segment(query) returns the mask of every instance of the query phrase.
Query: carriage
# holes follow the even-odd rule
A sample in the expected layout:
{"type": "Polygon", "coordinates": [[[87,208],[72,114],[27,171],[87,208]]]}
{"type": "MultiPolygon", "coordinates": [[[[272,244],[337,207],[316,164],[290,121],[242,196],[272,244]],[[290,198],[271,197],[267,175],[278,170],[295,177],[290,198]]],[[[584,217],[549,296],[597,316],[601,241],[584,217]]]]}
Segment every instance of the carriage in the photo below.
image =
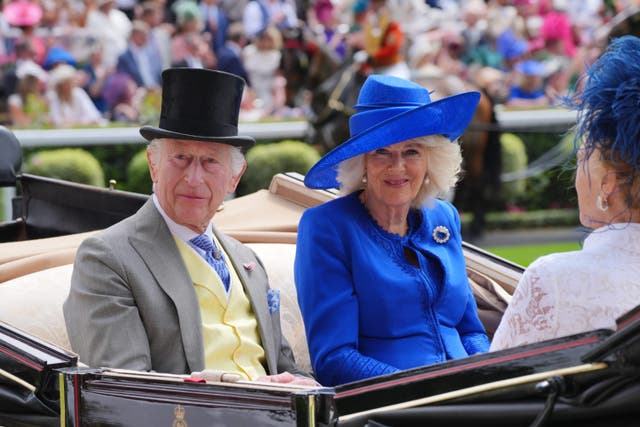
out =
{"type": "MultiPolygon", "coordinates": [[[[149,196],[20,173],[20,146],[11,132],[1,128],[0,185],[18,187],[13,219],[0,224],[0,330],[0,426],[109,426],[150,425],[198,426],[221,425],[325,426],[494,425],[516,426],[543,425],[618,426],[637,425],[640,396],[640,308],[619,319],[617,331],[601,330],[413,369],[330,388],[250,383],[207,382],[200,378],[86,366],[70,349],[60,307],[68,291],[72,264],[78,244],[84,237],[135,212],[149,196]]],[[[301,367],[311,368],[292,276],[297,223],[304,209],[337,197],[332,191],[306,189],[298,174],[277,174],[268,189],[227,201],[214,219],[217,227],[250,246],[263,261],[273,287],[281,290],[283,330],[301,367]]],[[[464,242],[467,271],[482,320],[490,334],[495,329],[523,268],[464,242]]]]}

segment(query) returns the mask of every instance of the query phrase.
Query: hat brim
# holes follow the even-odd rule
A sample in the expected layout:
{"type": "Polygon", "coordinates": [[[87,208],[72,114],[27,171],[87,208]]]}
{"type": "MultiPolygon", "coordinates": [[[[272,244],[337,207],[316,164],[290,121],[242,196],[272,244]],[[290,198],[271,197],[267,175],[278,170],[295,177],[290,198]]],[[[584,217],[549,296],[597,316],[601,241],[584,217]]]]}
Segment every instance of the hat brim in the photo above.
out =
{"type": "Polygon", "coordinates": [[[19,27],[24,26],[32,26],[37,24],[42,18],[43,13],[42,8],[39,4],[32,2],[24,2],[14,1],[7,4],[2,11],[7,22],[11,25],[19,27]]]}
{"type": "Polygon", "coordinates": [[[355,135],[326,154],[309,170],[305,177],[304,182],[307,187],[317,189],[337,188],[340,184],[336,181],[338,164],[345,160],[385,146],[428,135],[443,135],[452,141],[456,140],[467,128],[476,110],[480,97],[480,92],[472,91],[450,96],[415,108],[387,119],[355,135]]]}
{"type": "Polygon", "coordinates": [[[165,138],[182,139],[198,141],[220,143],[230,145],[241,148],[244,153],[250,148],[255,145],[256,141],[253,137],[245,136],[217,137],[187,134],[166,130],[158,127],[150,126],[143,126],[140,130],[140,134],[149,142],[154,139],[159,138],[165,138]]]}

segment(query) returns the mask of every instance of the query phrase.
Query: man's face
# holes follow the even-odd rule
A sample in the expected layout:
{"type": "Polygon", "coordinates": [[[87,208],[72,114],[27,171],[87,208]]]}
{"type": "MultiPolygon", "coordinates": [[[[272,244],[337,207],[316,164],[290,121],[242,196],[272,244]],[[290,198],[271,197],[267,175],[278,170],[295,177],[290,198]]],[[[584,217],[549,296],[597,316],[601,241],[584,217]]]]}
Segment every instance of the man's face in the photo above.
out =
{"type": "Polygon", "coordinates": [[[148,151],[147,156],[154,185],[154,191],[163,209],[172,220],[198,233],[202,233],[227,195],[233,193],[246,167],[246,163],[235,177],[232,171],[232,146],[218,143],[171,139],[164,139],[159,146],[156,158],[148,151]]]}
{"type": "Polygon", "coordinates": [[[139,47],[143,47],[147,44],[148,40],[148,33],[144,31],[142,31],[136,30],[132,35],[132,41],[139,47]]]}

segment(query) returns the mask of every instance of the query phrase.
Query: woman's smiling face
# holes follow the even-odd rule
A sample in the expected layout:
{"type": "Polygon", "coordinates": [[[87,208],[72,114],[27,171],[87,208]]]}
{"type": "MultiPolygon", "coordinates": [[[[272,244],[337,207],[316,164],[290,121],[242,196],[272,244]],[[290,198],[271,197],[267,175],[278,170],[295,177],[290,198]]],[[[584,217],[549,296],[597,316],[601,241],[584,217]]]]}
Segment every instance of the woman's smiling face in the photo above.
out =
{"type": "Polygon", "coordinates": [[[405,141],[371,151],[365,154],[365,167],[367,180],[366,193],[367,204],[370,209],[396,207],[394,208],[404,207],[408,209],[420,190],[427,175],[428,167],[428,148],[424,145],[414,141],[405,141]]]}

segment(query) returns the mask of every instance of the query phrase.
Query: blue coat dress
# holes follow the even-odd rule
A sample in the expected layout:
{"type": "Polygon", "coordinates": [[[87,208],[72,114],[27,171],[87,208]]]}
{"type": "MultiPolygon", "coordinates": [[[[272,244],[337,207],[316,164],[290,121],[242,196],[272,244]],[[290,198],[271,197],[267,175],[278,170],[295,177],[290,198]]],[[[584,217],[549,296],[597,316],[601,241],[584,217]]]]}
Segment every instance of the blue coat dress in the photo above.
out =
{"type": "MultiPolygon", "coordinates": [[[[409,211],[409,232],[403,237],[389,233],[377,225],[354,193],[305,211],[299,225],[294,271],[299,303],[305,324],[312,364],[317,377],[323,385],[331,386],[461,357],[488,350],[489,341],[477,314],[477,308],[467,278],[461,244],[459,216],[455,208],[447,202],[435,201],[435,206],[409,211]],[[434,229],[443,225],[449,232],[449,239],[439,244],[434,237],[434,229]]],[[[445,233],[435,236],[442,241],[445,233]]]]}

